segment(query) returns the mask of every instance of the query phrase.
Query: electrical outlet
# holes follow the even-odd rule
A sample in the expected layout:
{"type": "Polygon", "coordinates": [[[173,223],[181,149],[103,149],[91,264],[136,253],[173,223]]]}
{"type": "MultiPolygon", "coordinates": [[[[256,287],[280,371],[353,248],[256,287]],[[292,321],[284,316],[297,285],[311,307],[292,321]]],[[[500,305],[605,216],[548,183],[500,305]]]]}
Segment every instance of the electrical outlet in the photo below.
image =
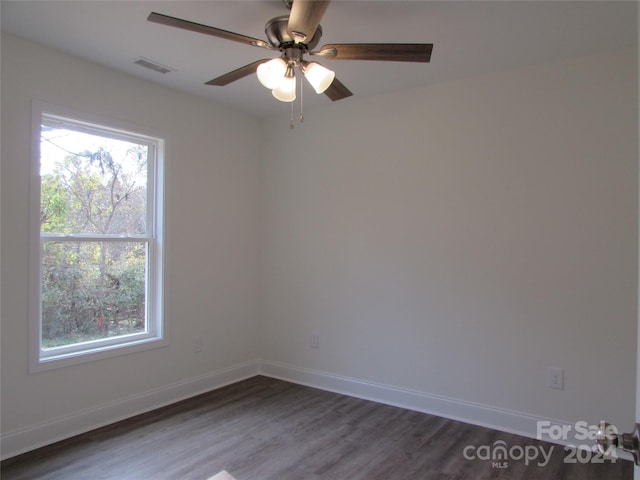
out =
{"type": "Polygon", "coordinates": [[[560,390],[564,389],[564,371],[562,368],[550,367],[548,369],[548,376],[547,385],[549,388],[560,389],[560,390]]]}
{"type": "Polygon", "coordinates": [[[198,353],[202,351],[202,340],[198,338],[194,340],[194,350],[193,348],[194,353],[198,353]]]}
{"type": "Polygon", "coordinates": [[[316,332],[312,332],[311,337],[311,347],[314,348],[319,348],[319,334],[316,332]]]}

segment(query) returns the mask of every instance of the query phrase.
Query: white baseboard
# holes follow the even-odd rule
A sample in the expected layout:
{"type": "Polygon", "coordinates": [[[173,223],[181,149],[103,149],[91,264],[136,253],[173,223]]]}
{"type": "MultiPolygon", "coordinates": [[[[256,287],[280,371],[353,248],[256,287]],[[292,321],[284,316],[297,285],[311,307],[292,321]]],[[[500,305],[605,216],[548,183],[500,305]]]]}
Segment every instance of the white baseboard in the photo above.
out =
{"type": "Polygon", "coordinates": [[[258,362],[250,361],[182,381],[78,412],[11,432],[3,433],[0,438],[2,460],[100,427],[186,399],[257,375],[259,368],[258,362]]]}
{"type": "MultiPolygon", "coordinates": [[[[544,432],[538,435],[538,422],[547,422],[551,426],[570,426],[570,433],[576,434],[575,423],[546,418],[442,396],[397,387],[289,365],[276,362],[261,360],[260,365],[260,374],[266,376],[341,394],[442,417],[475,425],[518,435],[529,438],[541,440],[564,446],[575,446],[586,449],[595,444],[593,440],[570,435],[566,438],[553,438],[544,432]]],[[[632,456],[623,451],[618,451],[618,457],[625,460],[633,460],[632,456]]]]}
{"type": "MultiPolygon", "coordinates": [[[[166,386],[34,425],[15,431],[4,433],[0,436],[1,456],[3,460],[70,437],[216,389],[257,375],[261,375],[385,404],[395,406],[531,438],[538,438],[538,421],[545,421],[552,425],[570,425],[570,423],[431,394],[280,363],[262,360],[247,362],[178,382],[166,386]]],[[[570,439],[557,439],[542,435],[540,439],[561,445],[579,445],[589,442],[570,439]]],[[[619,459],[632,460],[631,455],[619,451],[619,459]]]]}

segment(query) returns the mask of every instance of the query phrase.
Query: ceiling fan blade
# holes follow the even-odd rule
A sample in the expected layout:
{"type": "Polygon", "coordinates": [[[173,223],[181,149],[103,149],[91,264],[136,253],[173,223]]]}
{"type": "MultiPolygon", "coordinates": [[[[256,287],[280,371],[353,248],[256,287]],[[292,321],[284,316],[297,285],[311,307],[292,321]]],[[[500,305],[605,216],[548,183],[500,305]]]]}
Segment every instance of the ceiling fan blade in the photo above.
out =
{"type": "Polygon", "coordinates": [[[312,39],[330,2],[325,0],[293,0],[287,30],[290,36],[298,43],[305,42],[306,39],[312,39]]]}
{"type": "Polygon", "coordinates": [[[177,18],[154,12],[152,12],[147,19],[148,21],[160,24],[179,28],[208,35],[263,48],[274,49],[266,42],[261,40],[236,33],[201,24],[177,18]]]}
{"type": "Polygon", "coordinates": [[[255,73],[259,65],[268,61],[272,59],[262,59],[234,70],[216,78],[205,83],[207,85],[224,86],[247,76],[253,73],[255,73]]]}
{"type": "Polygon", "coordinates": [[[354,94],[343,84],[335,77],[333,81],[324,93],[326,95],[333,101],[342,100],[340,99],[346,98],[354,94]]]}
{"type": "Polygon", "coordinates": [[[318,55],[327,58],[341,60],[363,60],[386,61],[413,62],[429,62],[434,44],[377,44],[367,43],[365,44],[332,44],[324,45],[318,52],[311,52],[312,55],[318,55]]]}

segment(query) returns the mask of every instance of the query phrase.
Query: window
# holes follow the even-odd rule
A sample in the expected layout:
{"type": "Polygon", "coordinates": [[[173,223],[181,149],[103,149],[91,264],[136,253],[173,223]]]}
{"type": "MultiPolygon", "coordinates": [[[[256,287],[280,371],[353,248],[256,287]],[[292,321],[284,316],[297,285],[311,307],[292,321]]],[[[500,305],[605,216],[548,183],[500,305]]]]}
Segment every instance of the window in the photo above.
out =
{"type": "Polygon", "coordinates": [[[61,109],[34,102],[33,113],[32,257],[31,266],[31,371],[38,371],[164,345],[162,313],[163,232],[163,140],[138,129],[120,129],[111,122],[95,122],[75,113],[69,114],[61,109]]]}

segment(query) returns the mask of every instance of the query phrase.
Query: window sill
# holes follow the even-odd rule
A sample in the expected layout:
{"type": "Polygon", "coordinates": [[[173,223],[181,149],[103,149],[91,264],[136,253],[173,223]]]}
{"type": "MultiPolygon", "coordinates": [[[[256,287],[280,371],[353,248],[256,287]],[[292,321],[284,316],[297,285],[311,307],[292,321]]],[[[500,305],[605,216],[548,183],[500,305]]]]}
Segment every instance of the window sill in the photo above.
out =
{"type": "Polygon", "coordinates": [[[54,369],[72,366],[105,359],[167,346],[168,342],[166,338],[158,337],[153,337],[125,343],[105,346],[97,346],[94,348],[83,350],[78,352],[64,353],[57,355],[52,355],[42,358],[32,358],[30,364],[29,373],[33,374],[54,369]]]}

